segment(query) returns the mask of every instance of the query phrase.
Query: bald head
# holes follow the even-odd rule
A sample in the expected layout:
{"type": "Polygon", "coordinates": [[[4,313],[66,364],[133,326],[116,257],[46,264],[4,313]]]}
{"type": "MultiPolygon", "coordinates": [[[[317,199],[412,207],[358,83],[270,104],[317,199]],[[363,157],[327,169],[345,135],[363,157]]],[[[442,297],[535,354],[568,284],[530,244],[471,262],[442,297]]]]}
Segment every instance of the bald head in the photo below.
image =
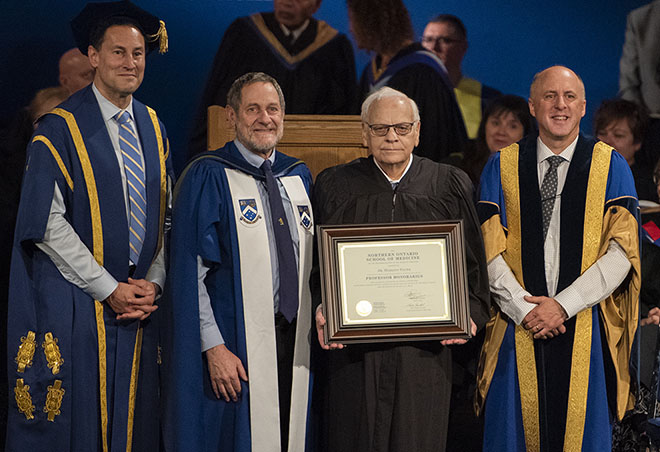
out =
{"type": "Polygon", "coordinates": [[[582,99],[586,99],[586,93],[584,84],[581,78],[572,70],[564,66],[556,65],[543,70],[535,74],[530,89],[530,98],[534,98],[535,90],[545,82],[548,77],[558,76],[571,77],[577,81],[579,88],[579,94],[581,94],[582,99]]]}
{"type": "Polygon", "coordinates": [[[72,48],[63,54],[59,61],[59,79],[60,85],[66,89],[70,95],[81,89],[91,83],[94,77],[94,71],[89,61],[88,57],[82,54],[78,48],[72,48]]]}
{"type": "Polygon", "coordinates": [[[560,153],[578,137],[581,118],[586,114],[585,88],[581,79],[571,70],[562,66],[553,66],[536,74],[531,85],[529,103],[530,113],[536,118],[539,130],[539,138],[556,154],[560,153]]]}

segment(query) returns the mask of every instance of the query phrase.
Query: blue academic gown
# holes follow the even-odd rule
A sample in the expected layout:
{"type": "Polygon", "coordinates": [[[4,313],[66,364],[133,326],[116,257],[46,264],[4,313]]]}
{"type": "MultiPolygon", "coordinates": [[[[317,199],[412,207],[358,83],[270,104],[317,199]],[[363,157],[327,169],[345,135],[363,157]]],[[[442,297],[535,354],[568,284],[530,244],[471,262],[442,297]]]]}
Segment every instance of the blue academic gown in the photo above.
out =
{"type": "MultiPolygon", "coordinates": [[[[169,336],[163,351],[166,380],[163,393],[165,416],[164,434],[167,451],[246,452],[263,449],[254,449],[251,430],[250,410],[261,400],[251,400],[257,375],[251,369],[259,364],[250,361],[243,285],[263,285],[270,291],[271,274],[241,274],[241,262],[255,257],[269,262],[267,256],[257,256],[265,250],[251,245],[249,255],[241,254],[237,229],[256,217],[236,219],[240,208],[239,199],[233,199],[228,172],[236,171],[257,181],[264,179],[263,173],[245,161],[232,141],[222,148],[196,157],[184,170],[175,190],[171,247],[170,274],[165,295],[172,301],[167,310],[169,336]],[[241,382],[242,394],[237,402],[226,402],[215,397],[210,383],[206,360],[201,350],[197,269],[197,255],[210,267],[205,280],[216,322],[228,349],[240,359],[248,374],[249,382],[241,382]]],[[[311,188],[312,179],[308,168],[300,161],[277,152],[273,172],[277,179],[287,176],[300,178],[307,196],[311,188]]],[[[262,303],[266,318],[273,322],[272,300],[262,303]]],[[[311,205],[294,207],[297,215],[311,215],[311,205]]],[[[307,325],[304,335],[309,341],[309,321],[299,314],[297,325],[307,325]]],[[[297,363],[309,368],[309,353],[297,363]]],[[[274,327],[265,326],[262,337],[274,332],[274,327]]],[[[279,420],[275,417],[267,421],[277,426],[279,420]]],[[[311,379],[304,383],[311,392],[311,379]]],[[[272,446],[279,451],[280,443],[274,442],[272,446]]],[[[303,413],[303,422],[308,424],[307,415],[303,413]]],[[[256,221],[263,221],[257,211],[256,221]]],[[[274,395],[277,404],[277,391],[274,395]]]]}
{"type": "MultiPolygon", "coordinates": [[[[558,292],[572,283],[583,271],[583,253],[603,253],[610,239],[616,240],[623,248],[632,264],[631,275],[611,297],[565,322],[566,333],[549,340],[520,341],[521,328],[500,312],[488,323],[481,361],[478,399],[485,398],[484,451],[569,450],[595,451],[611,450],[611,420],[621,415],[630,399],[630,372],[628,365],[636,329],[639,273],[638,206],[630,169],[621,155],[602,143],[580,136],[571,162],[562,194],[560,232],[561,236],[558,292]],[[577,418],[570,415],[569,389],[571,381],[585,382],[584,403],[577,403],[577,418]],[[521,387],[531,408],[526,414],[521,398],[521,387]],[[589,204],[601,190],[604,194],[599,205],[589,204]],[[583,423],[573,434],[567,432],[567,425],[583,423]],[[582,359],[575,358],[575,348],[586,350],[582,359]],[[595,234],[590,225],[600,228],[595,234]],[[530,363],[521,370],[520,363],[530,363]]],[[[537,136],[533,134],[494,155],[485,167],[481,180],[482,193],[478,208],[489,261],[501,252],[519,280],[518,267],[522,272],[522,284],[531,294],[547,296],[543,254],[542,217],[537,175],[536,146],[537,136]],[[517,178],[517,190],[507,191],[505,178],[517,178]]]]}
{"type": "MultiPolygon", "coordinates": [[[[126,450],[132,444],[133,450],[151,450],[158,441],[157,394],[158,368],[158,343],[157,316],[153,315],[145,321],[116,321],[116,315],[108,305],[92,298],[76,286],[66,281],[48,256],[35,246],[44,236],[56,183],[63,196],[67,219],[98,262],[118,281],[127,281],[129,268],[128,225],[119,165],[91,85],[72,96],[41,121],[30,143],[13,248],[8,317],[8,371],[10,395],[17,386],[23,398],[10,397],[7,451],[63,451],[126,450]],[[19,354],[32,364],[22,366],[16,361],[19,354]],[[56,344],[44,348],[50,334],[56,344]],[[21,338],[25,338],[24,352],[19,353],[21,338]]],[[[165,128],[152,110],[134,99],[133,108],[146,166],[147,221],[145,241],[133,277],[143,279],[163,243],[163,228],[166,204],[167,176],[170,166],[165,128]]]]}

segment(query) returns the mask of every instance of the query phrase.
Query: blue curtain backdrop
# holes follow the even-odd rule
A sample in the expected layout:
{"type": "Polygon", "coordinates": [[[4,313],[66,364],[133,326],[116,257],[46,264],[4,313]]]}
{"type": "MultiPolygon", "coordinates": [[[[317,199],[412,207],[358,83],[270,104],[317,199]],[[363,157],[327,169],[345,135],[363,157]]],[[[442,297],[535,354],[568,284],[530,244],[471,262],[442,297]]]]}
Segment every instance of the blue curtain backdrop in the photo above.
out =
{"type": "MultiPolygon", "coordinates": [[[[438,13],[451,13],[461,17],[468,30],[469,48],[464,63],[464,73],[504,92],[526,96],[534,72],[553,64],[564,64],[575,70],[584,80],[587,92],[587,115],[583,121],[583,130],[590,132],[593,112],[603,99],[615,96],[618,88],[618,64],[624,37],[626,16],[629,11],[644,4],[647,0],[557,0],[553,2],[521,0],[455,0],[439,1],[405,0],[416,32],[419,37],[427,21],[438,13]]],[[[144,82],[136,95],[140,100],[156,109],[167,127],[177,170],[183,166],[188,131],[214,56],[225,29],[236,17],[273,8],[270,0],[134,0],[138,5],[165,19],[170,37],[170,52],[163,56],[155,54],[149,57],[144,82]]],[[[57,61],[63,52],[74,45],[68,22],[85,5],[84,1],[0,0],[0,100],[0,126],[4,126],[16,111],[29,102],[36,90],[57,84],[57,61]]],[[[325,20],[344,33],[349,33],[345,2],[341,0],[324,0],[316,17],[325,20]]],[[[361,72],[369,57],[366,52],[356,49],[357,71],[361,72]]]]}

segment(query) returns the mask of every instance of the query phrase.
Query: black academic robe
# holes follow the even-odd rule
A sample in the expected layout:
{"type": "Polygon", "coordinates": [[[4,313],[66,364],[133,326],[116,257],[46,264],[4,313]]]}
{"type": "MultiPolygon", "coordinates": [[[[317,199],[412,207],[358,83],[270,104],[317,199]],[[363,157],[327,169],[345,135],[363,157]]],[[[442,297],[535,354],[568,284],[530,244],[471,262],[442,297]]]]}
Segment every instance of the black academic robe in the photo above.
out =
{"type": "Polygon", "coordinates": [[[286,103],[286,114],[351,114],[357,111],[357,85],[353,49],[347,37],[324,22],[313,19],[294,43],[289,43],[273,13],[261,13],[236,19],[227,29],[215,57],[193,129],[189,152],[191,156],[206,151],[207,127],[207,108],[211,105],[226,105],[228,91],[235,79],[246,73],[255,71],[264,72],[275,78],[282,89],[286,103]]]}
{"type": "MultiPolygon", "coordinates": [[[[388,64],[388,67],[395,66],[400,59],[409,58],[411,63],[399,69],[386,81],[385,85],[402,92],[415,101],[419,109],[421,122],[420,141],[414,152],[418,155],[438,161],[456,152],[462,153],[467,142],[467,136],[462,116],[454,95],[454,91],[445,73],[441,73],[445,68],[440,69],[411,58],[411,54],[422,51],[427,53],[420,43],[414,43],[399,51],[388,64]]],[[[389,76],[387,68],[380,68],[380,57],[378,56],[364,68],[360,82],[360,99],[364,100],[375,87],[379,87],[381,79],[389,76]]]]}
{"type": "MultiPolygon", "coordinates": [[[[451,386],[451,351],[437,341],[376,344],[351,344],[347,349],[322,352],[327,364],[323,412],[325,416],[321,441],[329,451],[443,451],[445,445],[451,386]]],[[[489,293],[484,249],[472,197],[472,187],[468,177],[461,170],[420,157],[414,157],[410,168],[395,191],[370,157],[325,170],[318,176],[313,193],[313,203],[317,224],[345,224],[425,221],[462,219],[464,223],[471,316],[478,327],[483,327],[488,317],[489,293]]]]}

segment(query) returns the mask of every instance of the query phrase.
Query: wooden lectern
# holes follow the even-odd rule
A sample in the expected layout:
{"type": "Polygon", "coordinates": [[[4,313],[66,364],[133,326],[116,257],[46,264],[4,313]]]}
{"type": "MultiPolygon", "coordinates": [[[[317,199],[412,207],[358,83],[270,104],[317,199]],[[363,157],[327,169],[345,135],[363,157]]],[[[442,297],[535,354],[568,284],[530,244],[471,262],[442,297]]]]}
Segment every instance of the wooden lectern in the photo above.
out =
{"type": "MultiPolygon", "coordinates": [[[[360,117],[356,115],[292,115],[285,115],[283,138],[276,148],[281,152],[304,161],[310,169],[313,177],[326,168],[351,161],[359,157],[367,157],[367,148],[362,145],[361,124],[360,117]]],[[[230,127],[224,107],[213,105],[208,108],[208,149],[213,150],[223,146],[227,142],[235,138],[234,130],[230,127]]]]}

